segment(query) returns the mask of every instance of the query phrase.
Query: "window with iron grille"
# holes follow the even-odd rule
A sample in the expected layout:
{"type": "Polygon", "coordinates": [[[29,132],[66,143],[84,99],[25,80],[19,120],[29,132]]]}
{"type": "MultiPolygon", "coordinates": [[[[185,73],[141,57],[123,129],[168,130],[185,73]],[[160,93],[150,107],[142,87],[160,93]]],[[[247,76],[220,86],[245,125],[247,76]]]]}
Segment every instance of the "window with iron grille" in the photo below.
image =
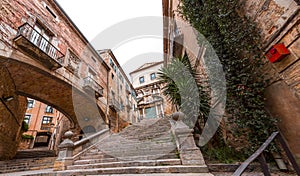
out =
{"type": "Polygon", "coordinates": [[[28,100],[27,107],[28,108],[33,108],[34,106],[34,100],[28,100]]]}
{"type": "Polygon", "coordinates": [[[47,104],[45,111],[47,113],[53,113],[53,107],[48,105],[47,104]]]}
{"type": "Polygon", "coordinates": [[[151,80],[154,80],[156,78],[156,74],[155,73],[151,73],[150,76],[151,80]]]}
{"type": "Polygon", "coordinates": [[[144,76],[140,77],[139,80],[140,84],[144,83],[144,81],[145,83],[144,76]]]}
{"type": "Polygon", "coordinates": [[[54,117],[44,116],[42,120],[42,124],[45,125],[50,125],[52,121],[52,118],[54,117]]]}
{"type": "Polygon", "coordinates": [[[29,124],[31,117],[31,115],[27,114],[26,114],[24,118],[24,122],[28,124],[29,124]]]}

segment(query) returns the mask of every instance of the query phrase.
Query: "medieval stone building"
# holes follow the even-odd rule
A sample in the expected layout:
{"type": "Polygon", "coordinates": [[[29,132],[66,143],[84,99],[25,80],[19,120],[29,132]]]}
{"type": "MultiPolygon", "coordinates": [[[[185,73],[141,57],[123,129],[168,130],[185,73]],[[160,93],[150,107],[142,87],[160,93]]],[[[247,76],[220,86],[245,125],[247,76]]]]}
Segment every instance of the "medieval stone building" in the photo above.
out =
{"type": "MultiPolygon", "coordinates": [[[[300,80],[299,63],[300,52],[299,13],[299,8],[300,2],[297,0],[241,0],[243,7],[241,7],[243,13],[256,23],[262,39],[261,41],[263,50],[266,57],[261,58],[264,62],[264,76],[272,81],[267,85],[265,94],[266,100],[266,107],[273,117],[279,119],[278,124],[280,129],[287,141],[292,152],[299,162],[300,156],[300,137],[299,133],[300,125],[300,80]],[[272,58],[278,46],[288,49],[288,54],[281,60],[274,62],[272,58]]],[[[197,58],[201,58],[205,52],[205,49],[198,46],[194,49],[189,48],[187,49],[181,46],[193,46],[197,45],[197,36],[195,31],[191,30],[188,23],[183,21],[177,10],[180,1],[176,0],[169,1],[163,0],[163,13],[166,18],[164,20],[164,42],[165,64],[167,64],[172,57],[184,55],[186,52],[193,63],[197,62],[197,58]]],[[[199,66],[198,71],[202,68],[199,66]]]]}
{"type": "Polygon", "coordinates": [[[110,127],[113,132],[118,132],[131,123],[134,123],[138,121],[137,118],[136,106],[135,91],[131,83],[124,72],[118,61],[110,49],[106,49],[104,50],[99,50],[98,52],[105,62],[109,65],[110,69],[108,79],[109,84],[108,88],[109,92],[109,97],[108,101],[109,107],[107,112],[109,121],[108,123],[110,127]]]}
{"type": "Polygon", "coordinates": [[[57,151],[59,145],[62,139],[63,134],[70,129],[70,122],[62,113],[50,106],[40,102],[33,99],[27,99],[27,108],[25,116],[24,121],[28,126],[28,130],[23,133],[21,142],[19,146],[19,150],[26,149],[38,148],[40,147],[45,149],[57,151]]]}
{"type": "Polygon", "coordinates": [[[13,157],[16,152],[20,140],[22,123],[25,114],[27,101],[26,97],[34,99],[46,104],[56,109],[66,116],[70,121],[72,130],[78,135],[82,129],[87,129],[95,132],[108,128],[106,112],[108,108],[108,80],[109,68],[97,52],[69,18],[56,1],[50,0],[41,0],[33,1],[21,0],[15,1],[3,0],[1,4],[0,17],[1,15],[0,42],[0,95],[1,99],[0,108],[1,113],[0,118],[0,124],[1,128],[0,137],[0,159],[5,159],[13,157]]]}
{"type": "Polygon", "coordinates": [[[171,109],[170,103],[166,100],[168,99],[163,95],[162,91],[163,87],[163,83],[159,80],[157,74],[160,68],[163,67],[163,62],[155,62],[151,63],[146,63],[130,73],[131,78],[133,86],[137,93],[137,100],[138,104],[137,107],[139,111],[139,115],[140,119],[147,118],[145,119],[163,117],[166,115],[170,115],[171,109]]]}

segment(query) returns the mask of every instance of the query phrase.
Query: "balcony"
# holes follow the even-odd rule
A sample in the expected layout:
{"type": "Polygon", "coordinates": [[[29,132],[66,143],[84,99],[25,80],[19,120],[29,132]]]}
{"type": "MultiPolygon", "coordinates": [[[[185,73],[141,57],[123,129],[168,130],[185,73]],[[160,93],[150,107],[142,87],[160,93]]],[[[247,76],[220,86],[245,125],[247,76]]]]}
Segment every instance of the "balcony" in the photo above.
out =
{"type": "Polygon", "coordinates": [[[98,99],[98,98],[103,96],[103,88],[91,77],[87,77],[83,79],[84,81],[83,85],[83,89],[88,93],[92,95],[94,94],[96,99],[98,99]]]}
{"type": "Polygon", "coordinates": [[[112,108],[116,111],[121,111],[121,106],[119,102],[114,98],[111,98],[109,103],[109,107],[112,108]]]}
{"type": "Polygon", "coordinates": [[[132,103],[131,102],[127,102],[126,105],[127,110],[128,109],[132,109],[132,103]]]}
{"type": "Polygon", "coordinates": [[[21,51],[25,54],[30,56],[30,57],[35,59],[42,63],[43,65],[52,70],[55,70],[61,67],[62,67],[64,55],[54,46],[41,34],[37,31],[31,26],[27,23],[24,24],[18,28],[18,32],[17,35],[14,39],[15,43],[21,51]]]}

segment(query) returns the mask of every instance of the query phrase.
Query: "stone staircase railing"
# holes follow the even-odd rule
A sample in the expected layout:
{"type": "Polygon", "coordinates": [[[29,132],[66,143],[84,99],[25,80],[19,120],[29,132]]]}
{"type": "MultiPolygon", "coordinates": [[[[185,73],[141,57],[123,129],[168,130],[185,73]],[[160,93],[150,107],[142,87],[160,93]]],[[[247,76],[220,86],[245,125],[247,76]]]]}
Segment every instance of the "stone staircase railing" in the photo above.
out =
{"type": "Polygon", "coordinates": [[[55,171],[64,170],[68,167],[66,166],[72,165],[75,160],[81,155],[83,154],[96,144],[98,142],[106,138],[110,133],[109,134],[109,129],[105,129],[101,131],[82,139],[83,140],[78,141],[74,143],[71,139],[73,137],[73,133],[74,132],[68,131],[64,135],[66,139],[59,145],[59,151],[58,156],[54,164],[54,169],[55,171]],[[90,142],[94,144],[86,148],[85,144],[89,143],[90,142]]]}
{"type": "Polygon", "coordinates": [[[181,120],[175,117],[176,118],[172,117],[174,118],[170,120],[171,126],[171,131],[175,139],[176,145],[179,152],[180,158],[183,165],[199,165],[206,166],[204,159],[200,150],[196,145],[193,136],[193,129],[191,129],[181,120]],[[175,119],[177,120],[172,120],[175,119]]]}

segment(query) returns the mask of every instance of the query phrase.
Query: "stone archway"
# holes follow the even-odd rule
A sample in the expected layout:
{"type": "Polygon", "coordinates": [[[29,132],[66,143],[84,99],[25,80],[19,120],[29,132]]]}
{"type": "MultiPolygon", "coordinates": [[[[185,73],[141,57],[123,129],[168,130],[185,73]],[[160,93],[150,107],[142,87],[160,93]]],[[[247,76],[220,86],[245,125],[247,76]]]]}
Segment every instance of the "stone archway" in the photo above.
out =
{"type": "MultiPolygon", "coordinates": [[[[46,104],[50,105],[65,115],[70,120],[72,128],[80,129],[80,126],[85,126],[89,124],[97,124],[96,128],[97,132],[106,127],[104,120],[105,118],[105,114],[97,104],[96,99],[83,92],[79,87],[68,80],[63,80],[57,75],[57,72],[49,72],[24,62],[13,59],[0,56],[0,67],[2,82],[0,90],[2,93],[1,97],[6,96],[11,96],[15,97],[11,110],[14,115],[17,119],[14,124],[8,124],[4,121],[0,122],[0,124],[3,128],[8,130],[12,128],[16,130],[9,130],[14,135],[19,136],[21,127],[16,124],[23,122],[26,107],[26,103],[21,104],[18,97],[23,96],[35,99],[46,104]],[[85,117],[91,117],[89,121],[84,120],[85,117]],[[20,109],[24,109],[21,113],[20,109]]],[[[7,154],[6,150],[11,146],[6,146],[8,144],[0,143],[0,159],[6,159],[14,156],[16,149],[12,149],[13,151],[7,154]]],[[[16,136],[9,144],[17,145],[18,141],[16,136]]],[[[1,119],[4,119],[3,113],[1,119]]]]}

